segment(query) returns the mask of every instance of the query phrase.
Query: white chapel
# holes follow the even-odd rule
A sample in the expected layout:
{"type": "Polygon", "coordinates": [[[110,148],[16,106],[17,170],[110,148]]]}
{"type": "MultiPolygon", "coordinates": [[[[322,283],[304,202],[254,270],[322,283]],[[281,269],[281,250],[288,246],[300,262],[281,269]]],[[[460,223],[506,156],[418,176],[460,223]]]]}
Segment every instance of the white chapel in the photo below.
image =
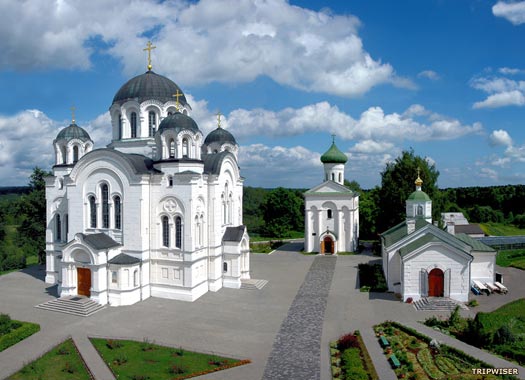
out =
{"type": "Polygon", "coordinates": [[[344,174],[345,164],[349,158],[339,150],[334,141],[330,147],[321,157],[325,174],[323,183],[309,190],[304,194],[305,200],[305,252],[318,252],[322,254],[338,254],[336,252],[353,251],[357,249],[359,234],[359,196],[344,186],[344,174]]]}
{"type": "Polygon", "coordinates": [[[238,145],[233,135],[220,126],[220,114],[217,128],[205,137],[191,116],[191,108],[180,88],[171,80],[152,71],[150,60],[147,72],[131,79],[118,90],[109,109],[112,124],[107,126],[113,141],[105,148],[95,149],[88,133],[74,122],[60,131],[53,143],[56,158],[52,176],[46,178],[47,223],[46,234],[46,283],[57,284],[59,296],[84,295],[103,305],[119,306],[132,304],[152,296],[193,302],[208,291],[216,292],[223,287],[240,288],[242,279],[250,279],[249,237],[242,219],[243,182],[237,160],[238,145]]]}
{"type": "Polygon", "coordinates": [[[406,220],[381,234],[383,270],[389,290],[401,296],[402,301],[412,300],[416,301],[424,297],[447,297],[463,303],[468,301],[472,281],[476,280],[482,283],[488,282],[493,283],[495,276],[495,262],[496,252],[491,248],[463,233],[454,234],[440,228],[432,223],[432,202],[430,198],[422,189],[423,182],[419,176],[415,182],[416,188],[406,201],[406,220]]]}

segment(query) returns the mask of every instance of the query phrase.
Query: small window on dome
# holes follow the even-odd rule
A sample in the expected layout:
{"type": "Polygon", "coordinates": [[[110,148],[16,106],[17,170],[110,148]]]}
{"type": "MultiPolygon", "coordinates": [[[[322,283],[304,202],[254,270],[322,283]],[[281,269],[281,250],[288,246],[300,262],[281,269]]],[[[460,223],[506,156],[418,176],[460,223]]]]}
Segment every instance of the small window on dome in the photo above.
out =
{"type": "Polygon", "coordinates": [[[151,138],[155,134],[156,126],[156,115],[154,111],[150,111],[148,115],[149,125],[149,135],[151,138]]]}
{"type": "Polygon", "coordinates": [[[131,115],[131,138],[136,138],[137,136],[137,114],[134,112],[132,112],[131,115]]]}
{"type": "Polygon", "coordinates": [[[79,157],[79,150],[78,146],[75,145],[73,148],[73,163],[76,163],[78,161],[79,157]]]}
{"type": "Polygon", "coordinates": [[[423,207],[422,205],[418,205],[417,208],[417,216],[422,216],[423,214],[423,207]]]}
{"type": "Polygon", "coordinates": [[[188,156],[189,145],[188,140],[187,138],[184,138],[182,142],[182,154],[183,158],[187,158],[188,156]]]}
{"type": "Polygon", "coordinates": [[[171,116],[173,114],[170,110],[168,113],[168,116],[171,116]]]}
{"type": "Polygon", "coordinates": [[[169,158],[175,158],[175,142],[172,138],[169,143],[169,158]]]}

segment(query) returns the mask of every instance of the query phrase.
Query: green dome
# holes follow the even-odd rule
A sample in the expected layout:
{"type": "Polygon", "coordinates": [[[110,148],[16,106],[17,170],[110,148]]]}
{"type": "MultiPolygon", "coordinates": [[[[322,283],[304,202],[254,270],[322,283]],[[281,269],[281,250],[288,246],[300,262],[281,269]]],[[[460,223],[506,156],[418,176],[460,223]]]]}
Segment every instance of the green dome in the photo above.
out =
{"type": "Polygon", "coordinates": [[[208,134],[204,142],[207,146],[208,145],[212,143],[220,143],[218,144],[229,143],[235,145],[237,144],[235,139],[233,135],[228,131],[224,129],[219,127],[213,131],[208,134]]]}
{"type": "Polygon", "coordinates": [[[74,123],[72,123],[67,127],[61,130],[57,136],[55,140],[55,141],[60,140],[66,140],[79,139],[83,141],[91,140],[90,136],[89,135],[85,130],[74,123]]]}
{"type": "Polygon", "coordinates": [[[179,98],[179,103],[183,105],[187,105],[186,99],[179,87],[171,80],[152,71],[147,71],[147,72],[131,79],[120,88],[113,100],[113,104],[117,103],[122,104],[129,100],[136,99],[140,103],[146,100],[153,99],[158,100],[164,103],[170,101],[174,101],[176,100],[174,96],[177,92],[181,94],[179,98]]]}
{"type": "Polygon", "coordinates": [[[431,201],[430,197],[424,192],[419,190],[415,191],[408,197],[408,200],[413,201],[431,201]]]}
{"type": "Polygon", "coordinates": [[[346,155],[338,149],[334,142],[331,146],[321,157],[321,162],[324,163],[337,163],[344,164],[346,163],[348,159],[346,155]]]}
{"type": "Polygon", "coordinates": [[[175,130],[177,133],[183,130],[189,130],[196,133],[200,131],[198,126],[194,120],[190,117],[179,112],[177,112],[163,119],[159,126],[158,130],[159,134],[166,130],[171,129],[175,130]]]}

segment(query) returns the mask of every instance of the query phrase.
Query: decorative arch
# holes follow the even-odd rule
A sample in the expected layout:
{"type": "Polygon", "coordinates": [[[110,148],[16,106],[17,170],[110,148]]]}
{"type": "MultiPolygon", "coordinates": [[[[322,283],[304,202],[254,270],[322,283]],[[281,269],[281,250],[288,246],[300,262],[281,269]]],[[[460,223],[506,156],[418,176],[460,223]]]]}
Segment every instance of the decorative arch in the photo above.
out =
{"type": "Polygon", "coordinates": [[[320,251],[318,251],[322,254],[327,254],[329,255],[337,253],[337,236],[332,232],[328,230],[319,235],[319,243],[320,251]]]}

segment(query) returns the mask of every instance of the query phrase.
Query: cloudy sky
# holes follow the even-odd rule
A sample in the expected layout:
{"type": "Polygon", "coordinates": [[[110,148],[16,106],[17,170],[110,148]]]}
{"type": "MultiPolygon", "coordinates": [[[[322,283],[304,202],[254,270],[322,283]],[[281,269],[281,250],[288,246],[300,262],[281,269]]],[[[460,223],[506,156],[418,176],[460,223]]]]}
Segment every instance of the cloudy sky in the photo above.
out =
{"type": "Polygon", "coordinates": [[[329,148],[334,133],[338,147],[349,156],[345,178],[357,180],[365,189],[380,184],[380,171],[404,149],[410,149],[434,162],[440,172],[439,187],[525,183],[525,1],[389,0],[348,1],[220,0],[183,1],[77,0],[0,0],[0,186],[24,185],[34,166],[50,169],[53,163],[52,139],[71,121],[71,105],[76,107],[76,122],[87,130],[99,148],[110,142],[109,108],[116,92],[127,80],[146,71],[147,59],[143,49],[149,39],[156,47],[152,54],[153,70],[173,80],[181,87],[193,108],[192,115],[205,134],[216,127],[215,115],[219,109],[224,116],[222,125],[234,134],[241,146],[240,165],[247,185],[270,187],[310,187],[322,181],[322,167],[318,158],[329,148]]]}

